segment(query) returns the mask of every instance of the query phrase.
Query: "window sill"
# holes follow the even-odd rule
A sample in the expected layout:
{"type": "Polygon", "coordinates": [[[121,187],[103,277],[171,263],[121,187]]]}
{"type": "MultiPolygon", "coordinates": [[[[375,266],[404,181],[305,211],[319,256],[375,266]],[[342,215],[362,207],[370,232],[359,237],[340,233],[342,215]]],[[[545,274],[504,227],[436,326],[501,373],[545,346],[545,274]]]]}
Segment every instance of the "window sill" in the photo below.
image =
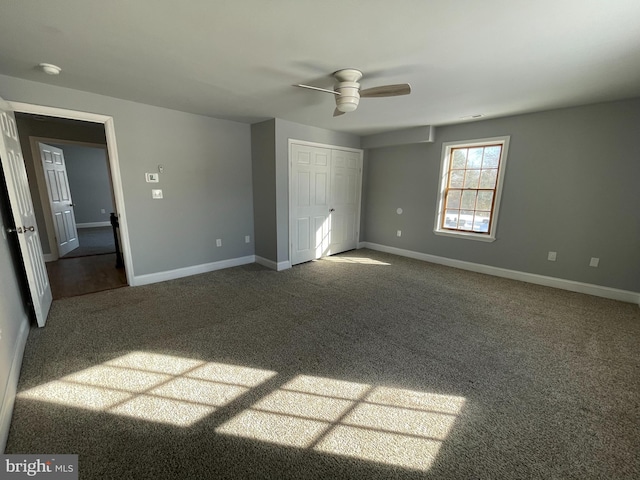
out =
{"type": "Polygon", "coordinates": [[[486,242],[493,242],[496,240],[495,236],[479,234],[468,232],[455,232],[439,230],[433,230],[436,235],[465,239],[486,242]]]}

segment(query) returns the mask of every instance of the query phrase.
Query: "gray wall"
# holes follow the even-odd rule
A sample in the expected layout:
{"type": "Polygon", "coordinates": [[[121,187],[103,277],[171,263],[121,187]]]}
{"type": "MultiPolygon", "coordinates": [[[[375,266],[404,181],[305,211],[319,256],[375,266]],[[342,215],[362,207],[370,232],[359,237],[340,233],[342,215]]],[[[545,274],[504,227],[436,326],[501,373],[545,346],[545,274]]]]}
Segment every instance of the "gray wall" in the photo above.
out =
{"type": "Polygon", "coordinates": [[[105,149],[77,145],[61,144],[53,145],[63,149],[70,190],[74,206],[75,219],[77,224],[104,222],[109,222],[111,212],[115,212],[107,154],[105,149]],[[105,213],[100,213],[103,208],[105,213]]]}
{"type": "Polygon", "coordinates": [[[635,99],[441,127],[437,129],[435,143],[370,150],[365,154],[364,231],[363,240],[423,253],[498,267],[638,292],[640,288],[640,145],[637,138],[640,121],[640,99],[635,99]],[[439,183],[438,179],[443,142],[500,136],[511,135],[496,242],[488,243],[434,235],[433,230],[439,183]],[[600,266],[596,269],[588,266],[590,257],[600,257],[600,266]],[[557,262],[546,261],[548,251],[558,251],[557,262]],[[401,217],[395,213],[398,206],[405,210],[401,217]],[[395,237],[398,229],[403,231],[402,238],[395,237]]]}
{"type": "Polygon", "coordinates": [[[354,148],[360,148],[360,136],[298,124],[279,119],[275,119],[276,146],[276,193],[277,215],[277,262],[289,261],[289,217],[288,176],[288,140],[293,139],[354,148]]]}
{"type": "Polygon", "coordinates": [[[275,119],[251,125],[251,139],[252,161],[254,224],[254,233],[255,255],[276,262],[277,256],[276,178],[275,142],[275,119]]]}
{"type": "Polygon", "coordinates": [[[253,245],[244,243],[244,235],[253,235],[253,216],[250,126],[69,89],[4,76],[0,76],[0,96],[8,100],[109,115],[114,119],[134,275],[144,275],[254,254],[253,245]],[[146,184],[144,172],[156,172],[159,164],[164,164],[165,173],[161,175],[159,184],[146,184]],[[164,200],[151,200],[151,185],[164,191],[164,200]],[[223,239],[223,246],[218,248],[214,245],[217,238],[223,239]]]}
{"type": "Polygon", "coordinates": [[[36,118],[32,115],[16,113],[16,120],[23,154],[25,162],[38,230],[44,253],[51,254],[51,249],[47,232],[47,227],[44,217],[43,202],[48,202],[48,197],[41,198],[37,182],[35,162],[41,162],[38,157],[33,158],[29,136],[102,144],[106,145],[104,125],[70,120],[59,121],[54,119],[36,118]]]}
{"type": "Polygon", "coordinates": [[[18,247],[14,237],[9,237],[4,233],[8,227],[13,225],[4,183],[0,181],[0,246],[0,379],[0,412],[2,412],[0,427],[0,452],[4,452],[4,447],[8,431],[9,411],[13,404],[15,390],[17,382],[17,376],[9,383],[10,375],[12,368],[19,368],[19,363],[22,358],[22,350],[23,346],[18,340],[22,332],[24,336],[29,324],[25,298],[21,286],[24,286],[24,280],[20,273],[21,269],[18,256],[18,247]]]}

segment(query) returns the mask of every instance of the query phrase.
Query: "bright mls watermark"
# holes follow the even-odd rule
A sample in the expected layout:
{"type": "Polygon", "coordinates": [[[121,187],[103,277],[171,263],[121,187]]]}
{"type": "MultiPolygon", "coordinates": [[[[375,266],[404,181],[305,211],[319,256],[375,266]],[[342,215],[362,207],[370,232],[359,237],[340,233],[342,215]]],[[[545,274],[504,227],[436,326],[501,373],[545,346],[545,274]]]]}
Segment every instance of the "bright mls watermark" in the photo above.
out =
{"type": "Polygon", "coordinates": [[[12,454],[8,455],[0,455],[0,479],[11,479],[44,478],[50,480],[78,480],[78,455],[29,455],[12,454]]]}

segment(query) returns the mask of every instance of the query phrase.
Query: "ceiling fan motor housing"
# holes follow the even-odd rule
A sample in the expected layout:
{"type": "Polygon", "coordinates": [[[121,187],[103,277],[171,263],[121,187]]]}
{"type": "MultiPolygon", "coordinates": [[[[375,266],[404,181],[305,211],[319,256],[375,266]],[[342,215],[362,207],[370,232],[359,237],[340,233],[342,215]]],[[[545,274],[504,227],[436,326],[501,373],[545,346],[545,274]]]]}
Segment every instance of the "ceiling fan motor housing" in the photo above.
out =
{"type": "Polygon", "coordinates": [[[359,93],[360,89],[360,84],[357,82],[340,82],[334,90],[341,94],[336,96],[336,106],[339,111],[347,113],[356,110],[359,104],[360,97],[359,93]]]}

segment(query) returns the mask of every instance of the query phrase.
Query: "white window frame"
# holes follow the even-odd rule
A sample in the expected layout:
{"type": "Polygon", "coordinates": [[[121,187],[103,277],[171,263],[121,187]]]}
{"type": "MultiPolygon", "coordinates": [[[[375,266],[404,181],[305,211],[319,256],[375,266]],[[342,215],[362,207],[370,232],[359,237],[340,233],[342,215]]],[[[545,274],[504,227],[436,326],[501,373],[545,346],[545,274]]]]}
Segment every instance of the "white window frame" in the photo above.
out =
{"type": "Polygon", "coordinates": [[[440,186],[434,228],[434,233],[438,235],[489,242],[496,241],[497,226],[499,215],[499,209],[508,155],[508,151],[510,136],[502,136],[480,139],[447,142],[443,143],[440,173],[440,186]],[[455,148],[459,148],[500,144],[502,149],[495,192],[494,206],[489,227],[488,234],[483,234],[466,231],[458,231],[441,228],[444,213],[445,199],[445,194],[447,186],[451,156],[451,151],[455,148]]]}

